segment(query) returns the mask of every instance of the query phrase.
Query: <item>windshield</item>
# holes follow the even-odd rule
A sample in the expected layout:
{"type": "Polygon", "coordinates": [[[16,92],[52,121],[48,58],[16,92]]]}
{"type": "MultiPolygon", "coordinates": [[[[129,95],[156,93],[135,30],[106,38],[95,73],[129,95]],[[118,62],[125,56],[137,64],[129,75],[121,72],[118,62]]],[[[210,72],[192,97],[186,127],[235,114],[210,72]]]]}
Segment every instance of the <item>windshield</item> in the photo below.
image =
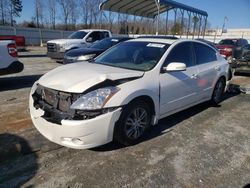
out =
{"type": "Polygon", "coordinates": [[[105,39],[104,39],[95,43],[90,46],[92,48],[103,49],[105,50],[118,43],[118,40],[117,39],[113,39],[107,38],[105,39]]]}
{"type": "Polygon", "coordinates": [[[105,53],[99,56],[95,59],[95,63],[107,65],[117,67],[135,70],[146,71],[151,70],[158,62],[167,49],[170,45],[166,44],[159,43],[143,42],[124,42],[126,43],[121,43],[118,45],[112,48],[105,53]]]}
{"type": "Polygon", "coordinates": [[[221,45],[235,45],[237,41],[229,40],[222,40],[218,43],[221,45]]]}
{"type": "Polygon", "coordinates": [[[82,31],[79,31],[75,32],[68,36],[69,39],[83,39],[87,34],[87,32],[82,31]]]}

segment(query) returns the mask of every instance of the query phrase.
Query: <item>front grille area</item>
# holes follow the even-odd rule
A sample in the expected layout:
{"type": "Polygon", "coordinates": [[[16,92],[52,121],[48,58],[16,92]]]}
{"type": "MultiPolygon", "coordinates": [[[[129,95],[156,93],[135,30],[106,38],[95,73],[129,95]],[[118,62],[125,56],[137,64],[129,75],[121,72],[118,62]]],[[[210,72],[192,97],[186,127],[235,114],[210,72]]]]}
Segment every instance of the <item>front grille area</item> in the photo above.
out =
{"type": "Polygon", "coordinates": [[[50,52],[57,52],[57,44],[53,43],[47,43],[47,51],[50,52]]]}
{"type": "Polygon", "coordinates": [[[61,121],[64,120],[85,120],[94,118],[102,114],[115,110],[116,108],[105,109],[88,111],[70,109],[70,107],[74,101],[75,102],[81,95],[82,94],[73,94],[55,90],[44,87],[40,85],[38,85],[38,86],[32,97],[34,101],[34,104],[33,104],[36,109],[41,109],[45,112],[43,116],[42,117],[46,120],[52,123],[55,123],[61,125],[61,121]]]}

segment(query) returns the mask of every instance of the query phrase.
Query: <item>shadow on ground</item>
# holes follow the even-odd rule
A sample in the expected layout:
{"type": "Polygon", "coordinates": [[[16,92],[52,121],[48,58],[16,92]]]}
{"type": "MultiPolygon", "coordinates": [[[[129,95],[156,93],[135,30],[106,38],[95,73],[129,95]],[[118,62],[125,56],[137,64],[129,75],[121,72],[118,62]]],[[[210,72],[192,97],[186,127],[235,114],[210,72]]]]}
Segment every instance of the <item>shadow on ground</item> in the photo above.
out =
{"type": "Polygon", "coordinates": [[[47,57],[47,55],[45,54],[29,54],[27,55],[19,55],[19,58],[36,58],[47,57]]]}
{"type": "Polygon", "coordinates": [[[244,71],[239,72],[235,72],[234,75],[235,76],[241,76],[250,77],[250,70],[248,71],[242,72],[244,71]]]}
{"type": "Polygon", "coordinates": [[[248,184],[243,187],[244,188],[250,188],[250,184],[248,184]]]}
{"type": "MultiPolygon", "coordinates": [[[[218,108],[222,106],[220,104],[215,106],[213,105],[209,102],[205,102],[192,107],[185,110],[172,115],[160,120],[158,124],[150,129],[150,131],[146,132],[146,133],[142,141],[143,142],[149,140],[167,133],[173,130],[172,128],[181,122],[195,115],[200,113],[205,110],[211,107],[215,107],[218,108]]],[[[120,149],[126,147],[116,142],[112,142],[105,145],[95,148],[94,148],[90,150],[96,151],[100,151],[102,152],[115,150],[120,149]]],[[[224,96],[223,101],[233,97],[239,94],[238,92],[236,93],[226,93],[224,96]]]]}
{"type": "Polygon", "coordinates": [[[16,90],[17,89],[27,88],[31,87],[34,83],[34,82],[38,80],[42,75],[30,75],[28,76],[9,77],[6,77],[0,78],[0,91],[16,90]]]}
{"type": "Polygon", "coordinates": [[[0,187],[19,187],[35,176],[36,173],[38,168],[37,159],[37,154],[33,153],[31,148],[28,143],[25,139],[19,136],[11,134],[0,134],[0,187]]]}

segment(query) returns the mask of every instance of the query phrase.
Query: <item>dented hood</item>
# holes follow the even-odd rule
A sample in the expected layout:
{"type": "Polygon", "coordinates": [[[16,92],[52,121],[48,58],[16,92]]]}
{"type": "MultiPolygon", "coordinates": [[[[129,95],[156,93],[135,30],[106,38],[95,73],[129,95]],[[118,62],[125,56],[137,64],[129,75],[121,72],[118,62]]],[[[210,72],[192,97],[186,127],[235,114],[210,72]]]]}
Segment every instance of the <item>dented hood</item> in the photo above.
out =
{"type": "Polygon", "coordinates": [[[139,77],[143,76],[144,72],[125,69],[108,66],[99,64],[95,64],[86,62],[81,62],[83,63],[78,63],[61,66],[49,72],[42,76],[39,80],[39,84],[46,87],[57,90],[62,91],[76,93],[81,93],[89,88],[106,80],[111,80],[113,81],[122,79],[139,77]]]}

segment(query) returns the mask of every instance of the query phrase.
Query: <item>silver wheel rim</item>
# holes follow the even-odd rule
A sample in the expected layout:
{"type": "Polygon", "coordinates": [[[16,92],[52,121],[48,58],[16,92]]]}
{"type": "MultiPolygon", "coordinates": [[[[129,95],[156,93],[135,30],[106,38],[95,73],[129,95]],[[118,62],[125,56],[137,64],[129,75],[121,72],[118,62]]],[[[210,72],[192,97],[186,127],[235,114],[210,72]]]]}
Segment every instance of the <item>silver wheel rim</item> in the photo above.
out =
{"type": "Polygon", "coordinates": [[[148,115],[147,111],[143,108],[137,107],[139,108],[135,108],[129,115],[126,120],[125,125],[125,132],[127,137],[134,140],[135,139],[137,139],[143,134],[146,127],[148,123],[148,115]]]}
{"type": "Polygon", "coordinates": [[[214,100],[215,102],[219,102],[221,97],[221,95],[223,91],[224,85],[223,87],[223,82],[221,81],[219,81],[216,86],[214,96],[214,100]]]}

